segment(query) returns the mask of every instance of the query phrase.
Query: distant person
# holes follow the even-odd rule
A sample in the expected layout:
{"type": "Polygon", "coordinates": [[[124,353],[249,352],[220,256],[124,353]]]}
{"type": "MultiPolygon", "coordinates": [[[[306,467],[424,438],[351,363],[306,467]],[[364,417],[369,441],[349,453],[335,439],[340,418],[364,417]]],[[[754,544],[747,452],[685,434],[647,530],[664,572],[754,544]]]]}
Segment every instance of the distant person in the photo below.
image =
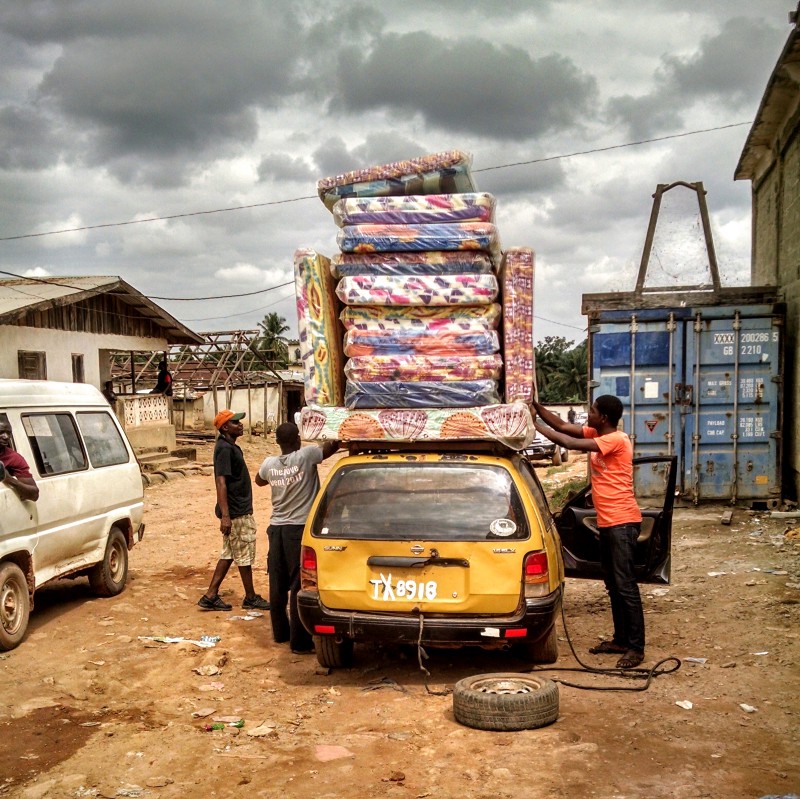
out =
{"type": "Polygon", "coordinates": [[[113,407],[115,407],[117,396],[113,389],[113,381],[109,380],[104,383],[104,387],[101,393],[109,403],[113,407]]]}
{"type": "Polygon", "coordinates": [[[173,393],[172,380],[172,376],[168,369],[168,365],[166,360],[163,360],[159,363],[157,381],[155,388],[151,392],[151,394],[162,394],[171,397],[173,393]]]}
{"type": "Polygon", "coordinates": [[[245,591],[242,607],[246,609],[269,610],[270,604],[256,593],[253,585],[252,566],[255,560],[257,529],[253,514],[252,489],[251,480],[242,451],[235,442],[244,433],[241,421],[245,414],[224,409],[214,417],[214,425],[219,432],[213,458],[217,502],[214,513],[220,520],[220,531],[223,537],[222,551],[207,591],[197,603],[203,610],[230,611],[233,607],[220,598],[219,589],[233,561],[236,562],[245,591]]]}
{"type": "Polygon", "coordinates": [[[15,451],[11,446],[11,428],[8,422],[0,421],[0,483],[9,487],[23,500],[37,501],[39,497],[39,489],[31,474],[29,466],[25,458],[15,451]]]}
{"type": "Polygon", "coordinates": [[[256,486],[271,486],[272,514],[267,532],[269,540],[268,565],[272,629],[275,643],[289,642],[292,652],[299,654],[314,653],[313,640],[300,621],[297,605],[297,596],[300,586],[300,550],[304,526],[320,486],[317,465],[337,451],[340,442],[332,441],[302,447],[298,427],[293,423],[287,422],[277,426],[276,441],[282,451],[280,455],[265,458],[255,478],[256,486]],[[285,612],[289,599],[289,615],[285,612]]]}
{"type": "Polygon", "coordinates": [[[535,420],[536,429],[558,445],[571,449],[590,453],[591,490],[600,534],[600,554],[605,584],[610,598],[614,630],[612,641],[605,640],[589,650],[593,654],[620,654],[616,668],[629,669],[638,666],[644,660],[645,642],[645,625],[641,597],[634,570],[634,550],[641,528],[642,516],[633,490],[633,446],[627,434],[617,429],[623,410],[622,402],[614,395],[601,395],[591,406],[585,427],[567,423],[535,401],[531,404],[548,427],[535,420]]]}
{"type": "Polygon", "coordinates": [[[576,420],[576,413],[573,407],[570,407],[567,414],[567,419],[569,424],[575,424],[576,420]]]}

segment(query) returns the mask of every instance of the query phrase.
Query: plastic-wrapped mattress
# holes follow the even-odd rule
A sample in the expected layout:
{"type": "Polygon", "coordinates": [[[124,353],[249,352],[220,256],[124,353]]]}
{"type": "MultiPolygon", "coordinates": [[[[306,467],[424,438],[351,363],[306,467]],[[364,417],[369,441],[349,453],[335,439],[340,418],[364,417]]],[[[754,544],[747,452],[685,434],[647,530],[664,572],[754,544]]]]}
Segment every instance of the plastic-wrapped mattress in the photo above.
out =
{"type": "Polygon", "coordinates": [[[296,301],[297,305],[299,341],[304,372],[305,401],[321,405],[341,405],[343,400],[343,383],[342,372],[343,364],[342,339],[329,260],[312,249],[298,249],[294,255],[296,301]]]}
{"type": "Polygon", "coordinates": [[[501,315],[501,306],[495,302],[487,305],[459,306],[455,307],[443,306],[407,306],[403,307],[383,306],[361,306],[345,307],[340,314],[340,319],[345,329],[381,330],[430,329],[440,326],[447,328],[457,326],[470,330],[481,328],[489,330],[498,328],[501,315]]]}
{"type": "Polygon", "coordinates": [[[472,407],[496,404],[501,402],[497,380],[484,380],[445,382],[435,382],[423,381],[415,382],[399,381],[377,382],[362,382],[347,380],[345,386],[345,395],[344,404],[348,409],[369,408],[431,408],[440,407],[447,408],[472,407]]]}
{"type": "Polygon", "coordinates": [[[337,200],[343,197],[369,197],[463,193],[477,191],[471,176],[471,155],[457,150],[451,150],[352,171],[339,175],[323,178],[317,182],[317,193],[328,209],[332,210],[337,200]]]}
{"type": "Polygon", "coordinates": [[[535,365],[533,336],[534,268],[535,258],[533,250],[521,247],[509,249],[504,255],[502,272],[503,288],[503,323],[505,379],[505,402],[523,401],[528,403],[533,399],[535,391],[535,365]]]}
{"type": "Polygon", "coordinates": [[[500,256],[500,242],[496,225],[488,222],[464,222],[448,224],[396,225],[376,225],[370,224],[352,225],[341,228],[337,234],[337,245],[342,252],[366,253],[375,252],[444,251],[477,250],[487,252],[494,263],[498,263],[500,256]]]}
{"type": "Polygon", "coordinates": [[[462,439],[496,439],[515,449],[522,449],[532,441],[535,433],[529,408],[521,402],[510,404],[470,408],[390,409],[370,409],[352,410],[342,407],[331,408],[308,406],[301,411],[301,435],[305,440],[378,441],[453,440],[462,439]]]}
{"type": "Polygon", "coordinates": [[[498,354],[477,356],[437,356],[415,355],[376,356],[350,358],[345,365],[345,376],[352,381],[376,382],[396,380],[403,381],[416,381],[447,382],[467,380],[499,379],[502,368],[502,359],[498,354]]]}
{"type": "Polygon", "coordinates": [[[458,194],[415,195],[402,197],[345,198],[338,200],[333,209],[335,223],[340,227],[365,224],[391,225],[452,223],[457,222],[493,222],[496,202],[492,194],[471,192],[458,194]]]}
{"type": "Polygon", "coordinates": [[[457,355],[461,356],[478,355],[490,355],[500,351],[498,331],[478,329],[474,330],[455,329],[443,327],[392,331],[351,329],[345,334],[344,345],[344,354],[348,357],[366,357],[374,355],[457,355]]]}
{"type": "Polygon", "coordinates": [[[416,252],[371,253],[337,253],[331,260],[331,268],[335,278],[360,275],[391,276],[478,274],[490,274],[495,270],[487,254],[479,251],[422,251],[416,252]]]}
{"type": "Polygon", "coordinates": [[[340,278],[335,293],[346,306],[382,306],[451,306],[489,304],[493,302],[499,293],[498,281],[494,275],[399,276],[383,276],[358,275],[340,278]]]}

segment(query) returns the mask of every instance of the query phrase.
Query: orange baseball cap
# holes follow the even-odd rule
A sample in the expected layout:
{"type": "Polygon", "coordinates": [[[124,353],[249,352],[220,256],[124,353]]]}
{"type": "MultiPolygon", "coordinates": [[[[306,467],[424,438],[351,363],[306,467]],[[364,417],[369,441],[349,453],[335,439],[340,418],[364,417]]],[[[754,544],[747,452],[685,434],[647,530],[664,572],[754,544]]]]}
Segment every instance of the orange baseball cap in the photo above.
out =
{"type": "Polygon", "coordinates": [[[238,421],[244,418],[246,414],[244,412],[234,413],[228,409],[224,409],[215,416],[213,423],[216,429],[220,429],[223,425],[229,421],[238,421]]]}

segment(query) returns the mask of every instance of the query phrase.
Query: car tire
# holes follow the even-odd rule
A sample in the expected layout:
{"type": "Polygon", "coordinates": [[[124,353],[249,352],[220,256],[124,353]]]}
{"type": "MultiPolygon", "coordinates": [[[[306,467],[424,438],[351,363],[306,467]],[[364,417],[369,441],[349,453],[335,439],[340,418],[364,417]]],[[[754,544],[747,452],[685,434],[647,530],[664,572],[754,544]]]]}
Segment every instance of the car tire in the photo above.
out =
{"type": "Polygon", "coordinates": [[[456,682],[453,693],[453,709],[456,720],[463,725],[482,730],[511,731],[543,727],[556,721],[559,713],[559,695],[557,685],[550,680],[540,678],[534,675],[511,673],[479,674],[456,682]]]}
{"type": "Polygon", "coordinates": [[[103,560],[89,570],[88,575],[91,588],[97,596],[106,597],[116,596],[123,591],[127,580],[128,568],[128,550],[126,538],[118,527],[111,527],[104,555],[103,560]]]}
{"type": "Polygon", "coordinates": [[[562,464],[564,464],[568,462],[569,458],[569,450],[565,449],[561,451],[561,458],[562,464]]]}
{"type": "Polygon", "coordinates": [[[535,642],[531,642],[522,645],[524,650],[524,655],[527,660],[533,663],[540,664],[550,664],[555,663],[558,659],[558,639],[555,624],[550,630],[545,638],[535,642]]]}
{"type": "Polygon", "coordinates": [[[334,635],[325,635],[323,636],[313,636],[317,659],[320,665],[327,668],[347,668],[352,664],[353,654],[353,641],[350,639],[344,639],[338,640],[334,635]]]}
{"type": "Polygon", "coordinates": [[[18,565],[12,562],[5,562],[0,567],[0,650],[5,651],[15,648],[22,640],[27,629],[30,612],[30,598],[28,586],[25,575],[18,565]]]}
{"type": "Polygon", "coordinates": [[[560,466],[562,463],[562,457],[560,448],[556,447],[553,454],[552,459],[552,464],[555,466],[560,466]]]}

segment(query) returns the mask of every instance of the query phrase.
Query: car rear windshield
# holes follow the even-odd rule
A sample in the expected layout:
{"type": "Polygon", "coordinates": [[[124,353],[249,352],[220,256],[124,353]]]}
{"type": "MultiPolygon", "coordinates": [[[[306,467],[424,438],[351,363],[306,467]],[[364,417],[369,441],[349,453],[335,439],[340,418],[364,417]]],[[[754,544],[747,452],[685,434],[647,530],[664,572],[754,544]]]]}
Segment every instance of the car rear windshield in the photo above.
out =
{"type": "Polygon", "coordinates": [[[314,518],[312,535],[322,537],[391,540],[475,541],[529,538],[529,528],[520,496],[509,472],[498,465],[455,463],[422,464],[404,463],[355,465],[342,468],[329,483],[314,518]]]}

